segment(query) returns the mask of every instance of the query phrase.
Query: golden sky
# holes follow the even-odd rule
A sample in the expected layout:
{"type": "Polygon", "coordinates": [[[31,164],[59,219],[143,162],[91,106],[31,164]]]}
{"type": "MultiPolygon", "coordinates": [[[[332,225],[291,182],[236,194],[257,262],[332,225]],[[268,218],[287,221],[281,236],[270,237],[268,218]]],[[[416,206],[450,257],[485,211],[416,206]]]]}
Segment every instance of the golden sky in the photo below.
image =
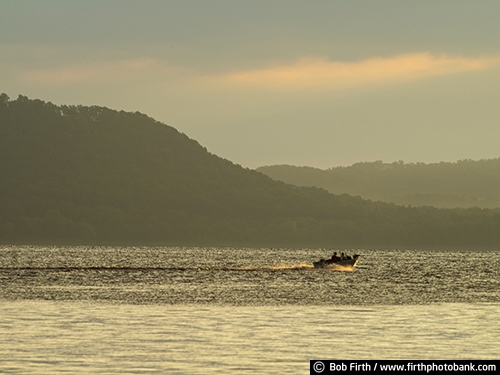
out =
{"type": "Polygon", "coordinates": [[[499,157],[496,139],[500,139],[500,79],[500,2],[496,1],[348,1],[317,2],[297,1],[143,1],[119,0],[78,2],[57,0],[35,1],[17,0],[13,2],[0,2],[0,90],[14,99],[19,94],[59,104],[101,105],[120,110],[143,112],[185,133],[218,155],[250,168],[274,164],[310,165],[324,168],[372,160],[419,162],[436,162],[499,157]]]}

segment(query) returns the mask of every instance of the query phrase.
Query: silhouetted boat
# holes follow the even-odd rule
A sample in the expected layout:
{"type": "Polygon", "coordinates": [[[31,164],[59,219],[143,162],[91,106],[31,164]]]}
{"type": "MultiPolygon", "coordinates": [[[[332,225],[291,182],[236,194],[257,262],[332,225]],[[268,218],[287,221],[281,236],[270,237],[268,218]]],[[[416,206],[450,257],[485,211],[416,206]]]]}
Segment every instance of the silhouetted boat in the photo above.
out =
{"type": "Polygon", "coordinates": [[[360,256],[356,254],[350,259],[340,260],[335,262],[330,259],[325,260],[324,258],[317,262],[313,262],[314,268],[319,269],[328,269],[349,270],[353,270],[356,266],[359,260],[360,256]]]}

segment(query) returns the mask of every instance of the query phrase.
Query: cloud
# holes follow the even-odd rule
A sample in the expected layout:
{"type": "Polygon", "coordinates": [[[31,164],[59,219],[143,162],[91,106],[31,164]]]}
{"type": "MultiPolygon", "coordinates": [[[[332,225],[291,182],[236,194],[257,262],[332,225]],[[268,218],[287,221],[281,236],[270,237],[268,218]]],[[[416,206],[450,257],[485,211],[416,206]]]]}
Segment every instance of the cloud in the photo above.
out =
{"type": "Polygon", "coordinates": [[[50,69],[39,69],[23,70],[20,74],[22,80],[29,83],[55,85],[62,85],[86,83],[126,82],[143,79],[156,75],[174,74],[178,69],[170,67],[161,63],[157,59],[147,58],[142,58],[138,59],[134,59],[78,65],[74,65],[50,69]]]}
{"type": "Polygon", "coordinates": [[[384,58],[372,58],[355,62],[332,61],[322,57],[308,57],[291,64],[277,64],[271,67],[210,73],[203,73],[192,68],[168,65],[165,61],[152,58],[142,58],[75,65],[46,69],[27,69],[18,71],[21,79],[24,83],[54,86],[69,85],[90,85],[102,87],[107,84],[140,84],[156,91],[183,90],[189,95],[231,91],[248,92],[274,91],[297,92],[304,90],[320,91],[327,90],[332,91],[355,87],[390,84],[429,77],[446,75],[488,69],[500,65],[500,57],[480,57],[474,58],[433,55],[429,53],[413,53],[384,58]]]}
{"type": "Polygon", "coordinates": [[[330,61],[324,58],[308,57],[290,65],[278,65],[267,68],[232,72],[204,77],[205,82],[222,84],[231,88],[249,88],[279,90],[323,89],[341,89],[361,85],[391,83],[411,80],[428,77],[445,75],[486,69],[500,65],[500,57],[482,57],[476,58],[452,57],[445,55],[435,56],[428,53],[414,53],[385,58],[373,58],[357,62],[348,62],[330,61]]]}

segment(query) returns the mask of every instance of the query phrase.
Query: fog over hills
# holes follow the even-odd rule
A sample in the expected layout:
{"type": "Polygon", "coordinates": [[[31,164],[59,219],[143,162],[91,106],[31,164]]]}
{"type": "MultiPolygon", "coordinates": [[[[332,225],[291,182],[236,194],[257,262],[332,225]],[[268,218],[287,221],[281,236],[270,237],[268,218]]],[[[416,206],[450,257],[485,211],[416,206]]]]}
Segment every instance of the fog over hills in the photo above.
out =
{"type": "Polygon", "coordinates": [[[500,210],[445,210],[428,207],[410,208],[379,202],[374,202],[347,195],[335,195],[317,187],[299,187],[273,180],[262,173],[242,167],[212,154],[198,143],[182,133],[143,114],[119,111],[97,106],[57,106],[51,103],[20,96],[15,101],[2,93],[0,100],[0,243],[190,245],[351,247],[358,246],[500,246],[500,210]]]}

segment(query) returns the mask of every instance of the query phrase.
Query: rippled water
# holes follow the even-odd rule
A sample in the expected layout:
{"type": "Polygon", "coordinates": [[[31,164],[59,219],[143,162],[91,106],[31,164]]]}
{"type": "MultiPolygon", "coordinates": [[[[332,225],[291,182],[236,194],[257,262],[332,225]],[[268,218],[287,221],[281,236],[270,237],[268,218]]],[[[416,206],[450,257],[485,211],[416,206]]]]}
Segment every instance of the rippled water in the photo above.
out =
{"type": "Polygon", "coordinates": [[[308,373],[310,358],[367,359],[498,359],[500,330],[497,320],[500,313],[500,253],[493,251],[418,251],[358,250],[362,257],[354,272],[344,272],[312,269],[312,261],[330,256],[331,250],[186,248],[36,247],[0,246],[0,372],[13,373],[282,373],[308,373]]]}

